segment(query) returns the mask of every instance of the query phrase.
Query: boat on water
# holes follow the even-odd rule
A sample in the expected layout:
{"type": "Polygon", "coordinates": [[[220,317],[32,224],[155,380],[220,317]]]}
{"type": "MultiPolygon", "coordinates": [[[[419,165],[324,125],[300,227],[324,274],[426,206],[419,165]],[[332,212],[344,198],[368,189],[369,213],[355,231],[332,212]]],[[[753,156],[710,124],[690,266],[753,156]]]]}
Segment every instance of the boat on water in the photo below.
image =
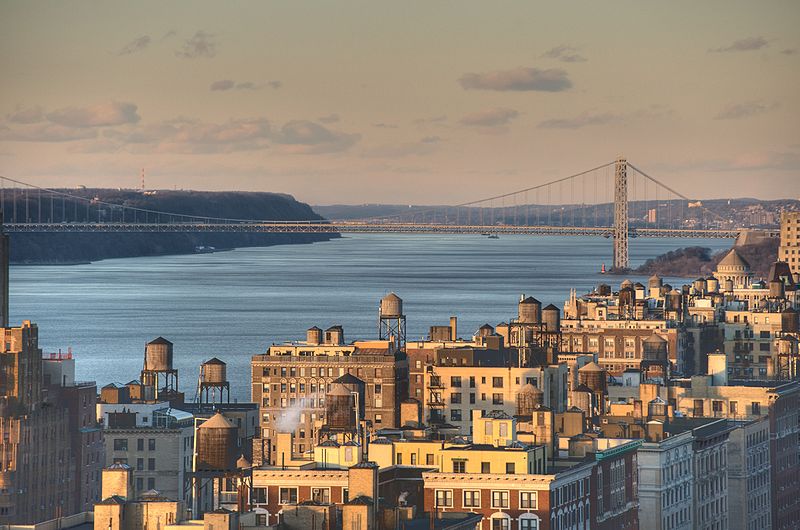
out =
{"type": "Polygon", "coordinates": [[[606,274],[606,268],[604,262],[601,267],[601,269],[600,273],[602,274],[606,274]]]}
{"type": "Polygon", "coordinates": [[[499,235],[495,234],[489,234],[488,237],[488,239],[499,239],[499,235]]]}
{"type": "Polygon", "coordinates": [[[195,246],[194,249],[194,253],[212,253],[216,251],[217,249],[213,246],[195,246]]]}

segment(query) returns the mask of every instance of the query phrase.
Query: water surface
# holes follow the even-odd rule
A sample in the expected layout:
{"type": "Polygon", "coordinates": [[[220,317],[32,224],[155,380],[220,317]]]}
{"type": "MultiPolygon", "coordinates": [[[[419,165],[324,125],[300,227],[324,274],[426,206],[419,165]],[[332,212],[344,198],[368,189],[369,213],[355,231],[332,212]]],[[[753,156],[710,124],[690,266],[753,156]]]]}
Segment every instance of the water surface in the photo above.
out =
{"type": "MultiPolygon", "coordinates": [[[[376,337],[378,300],[391,290],[404,298],[408,338],[423,338],[431,324],[448,324],[449,315],[459,316],[459,335],[468,336],[486,321],[492,325],[515,316],[518,297],[523,293],[562,307],[572,286],[581,294],[600,282],[617,283],[623,278],[599,275],[600,266],[611,262],[611,240],[594,237],[506,236],[491,240],[481,236],[365,234],[312,244],[249,248],[211,254],[116,259],[75,266],[13,266],[11,272],[11,322],[30,319],[39,325],[40,343],[46,352],[72,347],[77,359],[77,379],[97,381],[99,385],[139,378],[145,342],[161,335],[175,343],[175,362],[187,399],[194,398],[200,362],[216,355],[227,362],[233,397],[249,400],[249,356],[264,352],[271,343],[304,338],[307,327],[343,324],[346,340],[376,337]]],[[[718,250],[731,246],[729,240],[645,239],[631,239],[631,266],[637,266],[648,258],[683,246],[700,245],[718,250]]],[[[686,280],[666,279],[676,286],[686,280]]]]}

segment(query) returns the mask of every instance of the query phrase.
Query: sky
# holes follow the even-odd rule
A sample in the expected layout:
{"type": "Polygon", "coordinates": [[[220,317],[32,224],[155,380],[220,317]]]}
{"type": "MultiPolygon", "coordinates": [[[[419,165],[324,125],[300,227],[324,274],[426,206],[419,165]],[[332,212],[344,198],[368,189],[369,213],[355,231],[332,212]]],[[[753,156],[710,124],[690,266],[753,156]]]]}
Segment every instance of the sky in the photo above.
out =
{"type": "Polygon", "coordinates": [[[310,204],[454,204],[529,187],[612,161],[620,155],[677,190],[693,198],[741,197],[800,198],[800,2],[596,0],[561,2],[515,1],[201,1],[93,1],[47,2],[28,0],[0,3],[0,175],[42,186],[139,187],[142,168],[149,189],[253,190],[289,193],[310,204]]]}

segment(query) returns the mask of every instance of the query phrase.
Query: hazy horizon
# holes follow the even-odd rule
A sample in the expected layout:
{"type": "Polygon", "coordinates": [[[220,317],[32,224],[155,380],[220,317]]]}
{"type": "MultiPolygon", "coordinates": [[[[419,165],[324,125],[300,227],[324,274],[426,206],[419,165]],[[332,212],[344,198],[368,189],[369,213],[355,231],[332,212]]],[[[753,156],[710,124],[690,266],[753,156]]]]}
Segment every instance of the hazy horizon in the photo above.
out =
{"type": "Polygon", "coordinates": [[[172,3],[79,1],[66,3],[27,1],[0,6],[0,62],[5,78],[0,90],[0,175],[47,187],[139,188],[141,168],[146,168],[146,188],[283,192],[311,205],[358,204],[455,204],[539,184],[608,162],[621,155],[692,199],[747,197],[765,199],[800,198],[800,33],[800,3],[785,0],[765,5],[744,1],[652,3],[629,0],[606,6],[587,0],[567,4],[463,2],[247,2],[233,6],[208,0],[172,3]]]}

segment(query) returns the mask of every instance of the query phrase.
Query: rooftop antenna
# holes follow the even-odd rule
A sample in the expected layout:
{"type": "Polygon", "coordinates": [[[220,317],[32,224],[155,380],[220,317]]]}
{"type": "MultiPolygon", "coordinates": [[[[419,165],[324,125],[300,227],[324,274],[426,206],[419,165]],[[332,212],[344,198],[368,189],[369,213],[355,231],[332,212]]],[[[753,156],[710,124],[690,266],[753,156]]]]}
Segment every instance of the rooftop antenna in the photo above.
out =
{"type": "Polygon", "coordinates": [[[145,189],[145,168],[142,168],[141,171],[141,191],[144,191],[145,189]]]}

